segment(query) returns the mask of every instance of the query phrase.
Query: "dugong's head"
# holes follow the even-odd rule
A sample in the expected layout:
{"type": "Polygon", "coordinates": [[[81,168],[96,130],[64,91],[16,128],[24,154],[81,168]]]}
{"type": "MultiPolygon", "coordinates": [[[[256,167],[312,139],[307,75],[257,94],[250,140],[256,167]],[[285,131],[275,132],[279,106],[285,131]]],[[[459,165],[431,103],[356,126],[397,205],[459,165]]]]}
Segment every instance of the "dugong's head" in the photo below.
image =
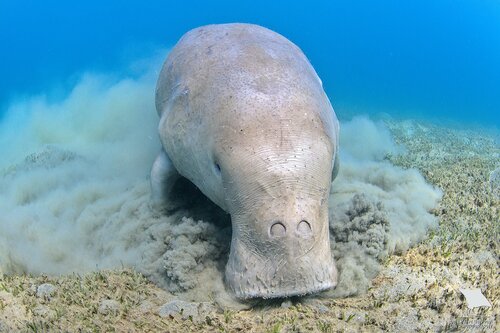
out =
{"type": "MultiPolygon", "coordinates": [[[[230,254],[226,269],[226,282],[240,299],[286,297],[317,292],[334,287],[337,281],[337,273],[330,248],[328,214],[328,203],[336,150],[336,136],[321,117],[319,112],[306,109],[287,113],[266,112],[258,116],[261,121],[238,121],[239,125],[223,126],[214,147],[214,169],[220,178],[224,188],[224,206],[231,216],[233,230],[230,254]]],[[[333,132],[338,131],[338,124],[334,118],[333,132]]]]}

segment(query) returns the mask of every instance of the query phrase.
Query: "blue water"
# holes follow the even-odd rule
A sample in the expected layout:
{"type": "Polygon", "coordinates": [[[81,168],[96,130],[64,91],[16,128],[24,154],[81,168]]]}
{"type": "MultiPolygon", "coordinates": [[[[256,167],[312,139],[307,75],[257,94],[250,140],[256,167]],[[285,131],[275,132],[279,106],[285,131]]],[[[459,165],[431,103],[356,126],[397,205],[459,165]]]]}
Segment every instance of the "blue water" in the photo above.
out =
{"type": "Polygon", "coordinates": [[[200,25],[229,22],[248,22],[263,25],[284,35],[301,47],[319,74],[340,118],[349,114],[387,112],[395,116],[439,118],[466,123],[471,121],[495,127],[500,124],[500,2],[496,0],[458,0],[358,1],[352,0],[307,2],[303,1],[169,1],[29,1],[1,0],[0,8],[0,116],[12,101],[34,94],[45,93],[50,98],[60,98],[78,78],[78,74],[85,70],[119,72],[133,59],[147,56],[159,49],[172,46],[184,32],[200,25]]]}

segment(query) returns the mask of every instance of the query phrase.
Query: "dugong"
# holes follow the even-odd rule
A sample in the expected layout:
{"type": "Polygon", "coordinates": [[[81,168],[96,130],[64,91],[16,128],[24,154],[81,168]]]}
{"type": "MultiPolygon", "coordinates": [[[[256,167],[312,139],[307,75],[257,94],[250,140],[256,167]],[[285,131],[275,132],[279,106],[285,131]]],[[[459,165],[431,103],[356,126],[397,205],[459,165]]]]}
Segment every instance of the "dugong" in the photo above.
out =
{"type": "Polygon", "coordinates": [[[160,118],[158,130],[163,149],[155,160],[151,172],[152,195],[155,203],[164,202],[177,178],[185,177],[195,185],[212,201],[231,215],[232,237],[229,257],[225,271],[225,283],[239,299],[286,297],[318,292],[337,286],[337,272],[330,246],[328,215],[328,201],[331,183],[338,170],[339,123],[318,76],[306,57],[298,47],[279,34],[260,26],[249,24],[223,24],[199,27],[186,33],[172,49],[162,67],[156,87],[156,108],[160,118]]]}

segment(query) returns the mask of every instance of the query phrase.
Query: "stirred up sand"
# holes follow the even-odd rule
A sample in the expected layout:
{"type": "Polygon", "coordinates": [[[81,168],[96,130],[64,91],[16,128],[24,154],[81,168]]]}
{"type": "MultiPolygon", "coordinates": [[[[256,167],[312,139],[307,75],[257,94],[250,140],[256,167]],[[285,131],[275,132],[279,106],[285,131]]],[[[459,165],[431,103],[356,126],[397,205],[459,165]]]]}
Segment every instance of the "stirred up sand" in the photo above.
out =
{"type": "MultiPolygon", "coordinates": [[[[157,130],[158,118],[153,105],[156,74],[147,72],[138,77],[121,78],[92,74],[84,75],[64,100],[55,102],[36,97],[13,104],[0,124],[0,193],[0,226],[0,271],[6,274],[83,274],[97,270],[130,267],[141,273],[158,286],[188,301],[208,301],[213,299],[224,304],[230,302],[231,295],[226,292],[223,281],[230,243],[231,229],[229,216],[203,196],[187,182],[177,184],[176,194],[167,205],[176,209],[166,212],[152,209],[148,176],[152,163],[160,148],[157,130]]],[[[384,124],[372,121],[366,117],[357,117],[342,123],[340,159],[343,163],[338,176],[333,183],[329,202],[332,249],[340,272],[339,285],[329,296],[348,296],[364,292],[388,255],[406,250],[424,238],[428,231],[437,228],[438,220],[431,212],[441,198],[441,190],[428,183],[416,169],[402,169],[384,158],[388,154],[397,156],[405,149],[396,144],[384,124]]]]}

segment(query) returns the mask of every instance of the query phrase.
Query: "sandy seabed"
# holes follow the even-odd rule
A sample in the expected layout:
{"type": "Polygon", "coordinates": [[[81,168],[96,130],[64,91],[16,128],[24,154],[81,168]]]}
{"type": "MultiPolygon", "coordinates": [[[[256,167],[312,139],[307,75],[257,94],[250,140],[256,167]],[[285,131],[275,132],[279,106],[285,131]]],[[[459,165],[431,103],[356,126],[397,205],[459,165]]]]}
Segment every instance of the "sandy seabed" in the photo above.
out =
{"type": "MultiPolygon", "coordinates": [[[[452,331],[475,332],[489,332],[500,331],[499,317],[499,234],[500,230],[498,168],[500,164],[499,138],[479,131],[451,129],[424,122],[387,120],[383,122],[388,127],[395,142],[405,148],[404,153],[386,155],[385,159],[402,169],[417,168],[428,182],[442,189],[443,195],[440,203],[432,212],[439,220],[439,228],[429,232],[423,241],[412,247],[382,257],[380,266],[364,288],[350,292],[348,297],[341,294],[261,302],[250,308],[239,310],[233,307],[224,307],[216,298],[192,302],[188,293],[179,293],[167,285],[160,287],[138,271],[128,268],[98,271],[82,275],[72,274],[59,276],[7,274],[0,274],[0,332],[95,332],[178,332],[183,331],[206,332],[367,332],[388,331],[411,332],[418,331],[445,332],[452,331]],[[469,309],[459,288],[479,288],[493,306],[469,309]]],[[[200,234],[213,227],[209,225],[196,226],[185,220],[182,228],[175,232],[181,236],[186,228],[201,228],[200,234]]],[[[187,289],[204,286],[202,281],[182,280],[187,289]]],[[[214,245],[211,251],[225,252],[214,245]]]]}

